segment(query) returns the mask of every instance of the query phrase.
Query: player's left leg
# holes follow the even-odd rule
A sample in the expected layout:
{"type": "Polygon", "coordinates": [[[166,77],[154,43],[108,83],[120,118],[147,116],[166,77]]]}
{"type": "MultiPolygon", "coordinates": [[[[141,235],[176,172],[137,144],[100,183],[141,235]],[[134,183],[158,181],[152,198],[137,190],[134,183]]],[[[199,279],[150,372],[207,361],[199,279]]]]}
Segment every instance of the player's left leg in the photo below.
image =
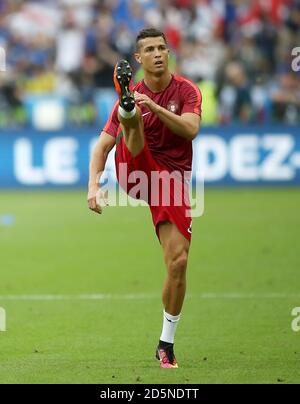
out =
{"type": "Polygon", "coordinates": [[[167,275],[163,290],[162,298],[164,306],[164,311],[163,328],[157,351],[157,357],[160,361],[161,367],[168,368],[172,368],[177,367],[174,351],[174,339],[176,330],[183,304],[186,290],[186,272],[187,268],[190,243],[180,232],[175,224],[169,222],[165,222],[159,225],[159,234],[161,243],[164,253],[164,257],[167,270],[167,275]]]}

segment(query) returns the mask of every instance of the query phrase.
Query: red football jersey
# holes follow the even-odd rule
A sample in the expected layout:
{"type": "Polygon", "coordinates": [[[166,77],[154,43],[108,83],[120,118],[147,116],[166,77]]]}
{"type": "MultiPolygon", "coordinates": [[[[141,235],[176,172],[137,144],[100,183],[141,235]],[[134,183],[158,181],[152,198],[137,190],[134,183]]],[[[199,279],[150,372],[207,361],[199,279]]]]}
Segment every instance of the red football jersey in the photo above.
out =
{"type": "MultiPolygon", "coordinates": [[[[157,116],[142,105],[141,109],[144,121],[144,133],[148,147],[155,160],[162,166],[171,171],[178,170],[182,173],[191,171],[193,154],[192,147],[192,141],[183,138],[171,132],[157,116]]],[[[202,95],[198,87],[188,80],[180,76],[174,75],[169,85],[164,91],[156,93],[152,92],[146,85],[144,80],[133,86],[132,90],[146,95],[150,98],[157,104],[173,113],[180,116],[185,113],[194,113],[201,116],[202,95]]],[[[120,132],[120,124],[118,118],[118,111],[119,103],[117,102],[103,131],[116,138],[120,132]]],[[[122,141],[116,147],[122,147],[122,141]]]]}

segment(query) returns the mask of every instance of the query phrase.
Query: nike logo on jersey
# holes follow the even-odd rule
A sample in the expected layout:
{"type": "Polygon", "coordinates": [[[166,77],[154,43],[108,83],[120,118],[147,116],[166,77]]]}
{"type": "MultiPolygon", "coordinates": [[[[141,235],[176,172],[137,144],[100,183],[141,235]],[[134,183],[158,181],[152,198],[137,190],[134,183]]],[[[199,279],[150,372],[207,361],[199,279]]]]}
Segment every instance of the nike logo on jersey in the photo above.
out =
{"type": "Polygon", "coordinates": [[[142,117],[144,117],[150,114],[151,112],[152,111],[148,112],[142,115],[142,117]]]}

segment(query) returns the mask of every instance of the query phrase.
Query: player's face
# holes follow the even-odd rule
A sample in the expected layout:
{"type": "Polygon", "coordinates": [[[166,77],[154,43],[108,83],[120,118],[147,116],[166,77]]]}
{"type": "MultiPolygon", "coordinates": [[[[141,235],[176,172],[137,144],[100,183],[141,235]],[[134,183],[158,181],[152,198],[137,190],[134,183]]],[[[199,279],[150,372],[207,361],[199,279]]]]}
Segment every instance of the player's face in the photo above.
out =
{"type": "Polygon", "coordinates": [[[139,50],[136,54],[136,60],[141,63],[145,72],[156,74],[164,74],[168,70],[168,66],[169,50],[163,38],[161,36],[156,38],[145,38],[139,42],[139,50]]]}

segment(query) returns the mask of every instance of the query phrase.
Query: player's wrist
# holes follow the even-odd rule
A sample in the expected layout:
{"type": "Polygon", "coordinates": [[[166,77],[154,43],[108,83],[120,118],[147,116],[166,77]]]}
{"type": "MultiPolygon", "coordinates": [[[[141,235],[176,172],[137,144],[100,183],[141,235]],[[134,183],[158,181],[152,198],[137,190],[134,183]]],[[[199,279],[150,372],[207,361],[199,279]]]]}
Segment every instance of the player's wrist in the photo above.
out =
{"type": "Polygon", "coordinates": [[[163,109],[160,105],[156,104],[155,103],[155,107],[153,112],[156,114],[159,114],[162,110],[163,109]]]}

